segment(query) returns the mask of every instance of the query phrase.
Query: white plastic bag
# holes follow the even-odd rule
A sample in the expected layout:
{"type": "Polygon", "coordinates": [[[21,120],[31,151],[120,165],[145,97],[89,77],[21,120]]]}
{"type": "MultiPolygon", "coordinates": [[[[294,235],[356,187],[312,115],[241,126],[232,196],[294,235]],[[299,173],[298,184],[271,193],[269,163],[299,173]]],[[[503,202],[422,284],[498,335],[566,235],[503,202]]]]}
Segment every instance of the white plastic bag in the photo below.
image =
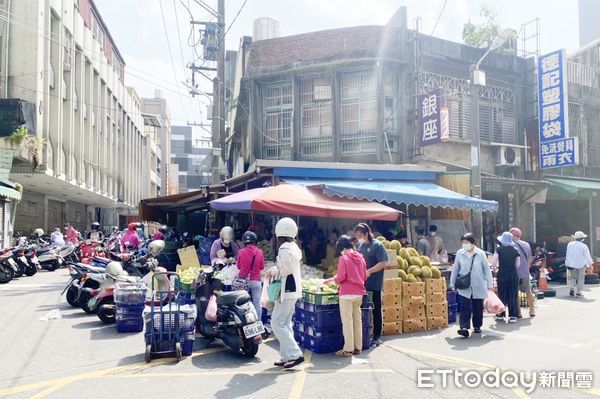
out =
{"type": "Polygon", "coordinates": [[[41,321],[46,321],[58,319],[62,319],[62,314],[61,314],[59,309],[53,309],[43,316],[38,319],[41,321]]]}
{"type": "Polygon", "coordinates": [[[274,306],[274,302],[272,302],[269,298],[268,291],[268,287],[271,281],[271,278],[264,278],[262,287],[261,298],[260,302],[262,307],[268,310],[272,310],[274,306]]]}

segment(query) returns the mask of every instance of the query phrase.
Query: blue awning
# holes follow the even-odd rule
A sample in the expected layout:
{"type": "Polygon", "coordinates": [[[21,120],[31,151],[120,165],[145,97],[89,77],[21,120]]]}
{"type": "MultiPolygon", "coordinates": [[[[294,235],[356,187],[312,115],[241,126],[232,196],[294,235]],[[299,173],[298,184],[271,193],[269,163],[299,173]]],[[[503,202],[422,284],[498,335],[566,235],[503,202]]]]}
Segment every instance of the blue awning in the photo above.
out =
{"type": "Polygon", "coordinates": [[[326,195],[349,198],[364,199],[379,202],[448,208],[471,209],[492,212],[497,210],[498,203],[494,201],[482,200],[457,193],[430,182],[394,181],[323,180],[313,179],[282,178],[286,183],[310,186],[320,186],[326,195]]]}

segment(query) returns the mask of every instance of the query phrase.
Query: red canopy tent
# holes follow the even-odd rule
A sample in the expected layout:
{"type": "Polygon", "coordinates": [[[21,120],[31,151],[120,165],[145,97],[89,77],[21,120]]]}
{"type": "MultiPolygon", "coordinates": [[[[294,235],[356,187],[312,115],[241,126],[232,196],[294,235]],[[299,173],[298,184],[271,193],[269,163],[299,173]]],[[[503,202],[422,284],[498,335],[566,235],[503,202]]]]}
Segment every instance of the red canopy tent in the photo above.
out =
{"type": "Polygon", "coordinates": [[[211,208],[219,211],[240,212],[262,212],[279,214],[344,219],[396,221],[401,211],[377,203],[341,198],[331,198],[322,193],[321,189],[309,188],[301,185],[281,184],[281,185],[248,190],[230,195],[210,202],[211,208]]]}

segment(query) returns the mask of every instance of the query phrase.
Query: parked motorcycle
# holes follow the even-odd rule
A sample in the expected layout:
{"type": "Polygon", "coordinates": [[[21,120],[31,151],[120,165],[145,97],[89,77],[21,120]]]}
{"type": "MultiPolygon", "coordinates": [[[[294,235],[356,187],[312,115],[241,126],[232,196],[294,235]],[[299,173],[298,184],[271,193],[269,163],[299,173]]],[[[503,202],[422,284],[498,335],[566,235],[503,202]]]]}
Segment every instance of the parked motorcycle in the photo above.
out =
{"type": "Polygon", "coordinates": [[[217,310],[217,322],[209,321],[206,317],[206,311],[211,295],[215,295],[215,292],[221,292],[222,286],[221,281],[214,277],[218,269],[212,268],[202,272],[198,278],[199,283],[195,292],[198,315],[196,322],[198,330],[204,337],[210,340],[218,338],[234,351],[239,352],[249,357],[254,357],[258,351],[259,346],[262,341],[262,334],[266,332],[263,324],[258,318],[248,291],[223,292],[216,296],[217,310]]]}
{"type": "Polygon", "coordinates": [[[66,298],[68,303],[74,307],[80,307],[87,313],[94,313],[88,306],[88,302],[92,298],[88,290],[98,289],[102,280],[103,282],[104,267],[98,267],[81,263],[70,262],[66,264],[70,274],[70,280],[61,293],[62,296],[66,291],[66,298]]]}
{"type": "Polygon", "coordinates": [[[115,323],[116,308],[114,300],[114,289],[117,282],[121,282],[134,283],[139,281],[139,277],[129,276],[124,270],[122,266],[119,262],[112,261],[107,266],[105,270],[104,279],[100,284],[99,288],[90,292],[91,298],[88,303],[89,309],[93,311],[95,310],[100,320],[107,324],[115,323]]]}
{"type": "Polygon", "coordinates": [[[4,284],[9,282],[13,280],[15,273],[18,268],[17,268],[16,264],[12,258],[12,252],[6,252],[0,256],[0,284],[4,284]]]}
{"type": "Polygon", "coordinates": [[[63,248],[56,245],[50,245],[45,247],[40,248],[36,251],[38,260],[41,268],[50,272],[54,271],[61,267],[63,263],[63,259],[59,251],[63,248]]]}

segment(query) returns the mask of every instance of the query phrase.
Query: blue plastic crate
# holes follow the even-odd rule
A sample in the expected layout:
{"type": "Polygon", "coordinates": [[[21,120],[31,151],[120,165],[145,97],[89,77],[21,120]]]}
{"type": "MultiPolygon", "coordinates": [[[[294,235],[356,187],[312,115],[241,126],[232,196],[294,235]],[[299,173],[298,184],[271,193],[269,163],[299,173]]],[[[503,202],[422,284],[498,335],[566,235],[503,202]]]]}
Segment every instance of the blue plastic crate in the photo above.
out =
{"type": "Polygon", "coordinates": [[[448,304],[453,304],[457,303],[458,298],[457,297],[457,292],[455,291],[447,291],[446,295],[448,304]]]}
{"type": "Polygon", "coordinates": [[[298,331],[295,332],[296,339],[298,343],[302,348],[307,349],[313,352],[318,354],[322,354],[334,352],[342,349],[344,343],[343,336],[329,336],[313,337],[308,334],[298,331]]]}
{"type": "Polygon", "coordinates": [[[370,347],[372,343],[372,338],[373,327],[371,326],[364,326],[363,324],[363,346],[362,350],[368,350],[370,347]]]}
{"type": "Polygon", "coordinates": [[[458,303],[453,303],[455,304],[449,304],[448,307],[449,312],[457,312],[458,310],[458,303]]]}
{"type": "Polygon", "coordinates": [[[144,310],[145,304],[129,304],[115,303],[115,314],[117,318],[134,318],[141,317],[144,310]]]}
{"type": "Polygon", "coordinates": [[[193,340],[185,339],[182,346],[182,355],[185,356],[189,356],[192,354],[193,350],[193,348],[194,340],[193,340]]]}
{"type": "Polygon", "coordinates": [[[137,317],[124,317],[116,316],[116,329],[118,333],[133,333],[142,332],[144,328],[144,323],[143,318],[141,314],[137,317]]]}
{"type": "Polygon", "coordinates": [[[180,291],[178,295],[178,299],[180,304],[183,305],[194,305],[196,304],[195,299],[195,293],[193,292],[184,292],[180,291]]]}
{"type": "Polygon", "coordinates": [[[331,336],[336,336],[343,335],[342,329],[342,325],[336,326],[329,326],[318,328],[313,326],[309,324],[305,324],[301,322],[294,322],[294,328],[298,331],[302,332],[314,337],[331,336]]]}
{"type": "Polygon", "coordinates": [[[313,312],[298,308],[297,308],[295,312],[295,320],[318,328],[324,327],[335,326],[341,326],[341,320],[340,313],[338,308],[329,310],[325,310],[317,312],[313,312]]]}
{"type": "Polygon", "coordinates": [[[455,323],[457,320],[457,313],[455,312],[449,312],[448,315],[448,323],[455,323]]]}
{"type": "Polygon", "coordinates": [[[302,309],[305,310],[312,312],[321,312],[319,311],[338,309],[339,311],[339,304],[334,304],[320,305],[309,302],[303,301],[304,300],[300,300],[296,302],[296,308],[302,309]]]}

